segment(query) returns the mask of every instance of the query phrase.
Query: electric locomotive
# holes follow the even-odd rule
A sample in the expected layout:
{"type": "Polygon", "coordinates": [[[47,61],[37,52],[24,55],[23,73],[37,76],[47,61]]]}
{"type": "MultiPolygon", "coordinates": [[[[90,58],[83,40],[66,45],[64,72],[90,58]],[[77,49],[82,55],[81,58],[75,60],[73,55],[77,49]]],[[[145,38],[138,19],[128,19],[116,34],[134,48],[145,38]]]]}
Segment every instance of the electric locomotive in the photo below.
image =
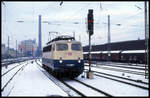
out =
{"type": "Polygon", "coordinates": [[[48,42],[47,44],[48,45],[43,48],[42,63],[43,67],[47,69],[51,72],[57,77],[66,77],[73,78],[77,77],[83,72],[84,68],[83,53],[83,49],[81,43],[81,42],[75,40],[74,37],[66,36],[58,36],[58,37],[48,42]]]}

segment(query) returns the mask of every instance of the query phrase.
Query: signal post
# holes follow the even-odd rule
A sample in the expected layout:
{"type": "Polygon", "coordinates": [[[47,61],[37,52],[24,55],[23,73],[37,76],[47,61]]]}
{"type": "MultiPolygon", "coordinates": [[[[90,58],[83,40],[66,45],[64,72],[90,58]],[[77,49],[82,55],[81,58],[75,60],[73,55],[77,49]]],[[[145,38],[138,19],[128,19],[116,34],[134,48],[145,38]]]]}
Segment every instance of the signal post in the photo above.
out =
{"type": "Polygon", "coordinates": [[[88,16],[87,14],[88,20],[88,26],[89,40],[89,71],[87,73],[87,78],[92,79],[93,77],[93,72],[91,70],[91,34],[92,36],[94,32],[93,31],[93,20],[94,22],[93,15],[93,9],[89,9],[88,12],[88,16]]]}

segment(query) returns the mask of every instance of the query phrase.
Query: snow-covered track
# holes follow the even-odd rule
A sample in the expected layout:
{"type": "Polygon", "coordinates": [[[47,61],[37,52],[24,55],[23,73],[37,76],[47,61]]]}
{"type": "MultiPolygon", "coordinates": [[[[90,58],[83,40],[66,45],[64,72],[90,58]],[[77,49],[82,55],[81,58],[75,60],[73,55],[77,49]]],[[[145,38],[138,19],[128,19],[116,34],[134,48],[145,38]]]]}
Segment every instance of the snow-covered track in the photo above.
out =
{"type": "MultiPolygon", "coordinates": [[[[5,88],[11,81],[17,74],[20,70],[24,68],[24,67],[29,63],[25,64],[18,69],[11,77],[11,78],[7,80],[7,82],[3,85],[2,86],[1,93],[5,88]]],[[[8,77],[6,75],[2,75],[4,76],[2,78],[8,77]]]]}
{"type": "MultiPolygon", "coordinates": [[[[99,68],[107,70],[112,70],[110,71],[114,70],[112,71],[124,72],[133,74],[145,76],[145,72],[141,72],[128,70],[122,69],[111,68],[105,67],[96,66],[92,66],[92,67],[99,68]]],[[[85,66],[87,66],[86,64],[85,66]]]]}
{"type": "Polygon", "coordinates": [[[40,71],[41,71],[52,81],[65,92],[67,93],[69,97],[74,96],[85,96],[83,95],[74,89],[73,89],[61,81],[57,79],[49,73],[46,71],[45,72],[45,68],[44,70],[41,65],[37,62],[36,62],[40,71]]]}
{"type": "Polygon", "coordinates": [[[130,66],[136,66],[141,67],[145,67],[145,65],[143,64],[138,64],[126,63],[113,63],[113,64],[117,65],[115,64],[119,65],[123,65],[127,66],[125,65],[130,66]]]}
{"type": "Polygon", "coordinates": [[[112,68],[102,67],[104,68],[100,67],[96,67],[99,68],[100,68],[104,69],[117,71],[129,73],[138,75],[142,75],[145,76],[145,73],[143,72],[133,71],[121,69],[112,68]]]}
{"type": "Polygon", "coordinates": [[[122,66],[109,64],[104,64],[106,65],[102,65],[105,66],[118,67],[123,68],[132,69],[141,70],[145,70],[145,68],[144,67],[140,68],[136,67],[137,66],[133,67],[134,66],[130,67],[124,66],[120,65],[122,66]]]}
{"type": "MultiPolygon", "coordinates": [[[[131,86],[134,86],[142,89],[148,90],[149,88],[147,87],[148,86],[148,83],[145,82],[142,82],[142,81],[137,81],[138,80],[128,79],[128,78],[120,77],[121,76],[111,75],[111,74],[106,74],[106,73],[98,72],[98,71],[94,71],[92,70],[92,72],[94,72],[94,75],[98,76],[98,77],[103,77],[104,78],[110,79],[115,81],[118,81],[118,82],[125,83],[125,84],[131,85],[131,86]],[[131,82],[135,82],[135,83],[131,83],[131,82]],[[130,82],[130,81],[132,81],[130,82]],[[137,83],[139,83],[137,84],[137,83]],[[95,74],[96,73],[96,74],[95,74]]],[[[86,70],[86,69],[85,69],[86,70]]]]}
{"type": "MultiPolygon", "coordinates": [[[[88,97],[91,96],[103,96],[107,97],[112,96],[120,96],[124,95],[125,89],[131,88],[132,89],[128,91],[131,91],[133,94],[137,91],[147,92],[149,88],[148,87],[148,83],[141,81],[135,78],[131,79],[126,77],[121,77],[120,74],[119,75],[118,77],[116,73],[115,74],[116,75],[110,74],[109,74],[101,72],[98,73],[96,69],[100,69],[98,68],[93,68],[94,72],[95,70],[94,75],[95,79],[94,80],[85,81],[87,80],[85,79],[81,79],[83,78],[81,75],[81,78],[79,77],[74,80],[74,79],[63,78],[59,79],[56,78],[47,72],[45,71],[47,70],[43,69],[41,64],[39,63],[41,62],[37,62],[39,66],[36,67],[39,67],[43,72],[47,73],[44,75],[46,75],[56,84],[71,97],[74,96],[88,97]],[[114,87],[117,86],[115,90],[111,92],[110,92],[109,88],[110,89],[107,85],[111,80],[115,85],[114,87]],[[101,84],[96,83],[96,84],[91,83],[96,79],[99,80],[101,84]],[[71,90],[73,90],[71,91],[77,94],[72,94],[69,92],[67,92],[71,90]],[[108,83],[102,82],[100,81],[101,80],[106,81],[108,83]],[[70,89],[68,90],[64,89],[64,87],[70,89]],[[121,87],[119,87],[115,84],[117,84],[121,87]],[[106,87],[102,86],[105,85],[106,85],[106,87]],[[84,83],[79,83],[82,82],[84,83]],[[63,88],[62,86],[63,84],[63,88]],[[100,91],[97,91],[98,90],[100,91]],[[116,93],[117,92],[119,93],[116,93]]],[[[126,95],[130,95],[130,93],[126,95]]],[[[118,72],[117,73],[121,73],[119,72],[118,72]]]]}
{"type": "Polygon", "coordinates": [[[12,70],[22,64],[18,64],[20,65],[17,65],[7,71],[0,76],[3,76],[12,70]]]}
{"type": "Polygon", "coordinates": [[[147,90],[150,89],[144,86],[142,86],[135,84],[131,83],[120,80],[112,78],[105,76],[97,74],[94,74],[94,75],[105,78],[119,82],[127,84],[133,86],[143,89],[147,90]]]}
{"type": "Polygon", "coordinates": [[[87,97],[87,96],[78,90],[66,83],[65,81],[61,80],[62,83],[68,87],[73,90],[77,93],[82,97],[87,97]]]}
{"type": "MultiPolygon", "coordinates": [[[[95,71],[93,71],[93,72],[105,75],[118,78],[131,81],[143,84],[148,85],[149,83],[138,80],[126,78],[124,77],[114,75],[106,73],[95,71]]],[[[85,68],[85,70],[86,70],[86,69],[85,68]]]]}
{"type": "MultiPolygon", "coordinates": [[[[130,63],[126,63],[112,62],[105,62],[97,61],[93,61],[92,64],[96,64],[107,65],[107,64],[116,65],[126,66],[130,66],[133,67],[131,66],[140,67],[145,67],[145,65],[144,64],[140,64],[130,63]]],[[[84,61],[87,63],[88,63],[88,61],[84,61]]]]}
{"type": "MultiPolygon", "coordinates": [[[[68,96],[72,96],[73,95],[67,92],[66,91],[66,89],[65,91],[63,86],[63,89],[62,86],[62,84],[66,86],[68,90],[69,88],[69,91],[72,90],[79,96],[83,97],[87,97],[87,95],[77,89],[73,87],[67,83],[62,79],[59,80],[55,78],[55,77],[51,75],[47,72],[46,71],[42,71],[43,68],[42,68],[40,64],[36,62],[39,66],[40,68],[39,69],[50,79],[57,85],[60,87],[67,93],[68,93],[68,96]]],[[[95,91],[103,94],[103,96],[113,96],[105,92],[91,86],[82,82],[75,79],[76,80],[72,79],[74,80],[70,80],[73,81],[77,82],[87,87],[88,88],[89,88],[95,91]]]]}
{"type": "Polygon", "coordinates": [[[76,79],[74,79],[75,81],[80,83],[96,91],[103,94],[108,97],[114,97],[112,95],[108,93],[94,87],[87,84],[76,79]]]}

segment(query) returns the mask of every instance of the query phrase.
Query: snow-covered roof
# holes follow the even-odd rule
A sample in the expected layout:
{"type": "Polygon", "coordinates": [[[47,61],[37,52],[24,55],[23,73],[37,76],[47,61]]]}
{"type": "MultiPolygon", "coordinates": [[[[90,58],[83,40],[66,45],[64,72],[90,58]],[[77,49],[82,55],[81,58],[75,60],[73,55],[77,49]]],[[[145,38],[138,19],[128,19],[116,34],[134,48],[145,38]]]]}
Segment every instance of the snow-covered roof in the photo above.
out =
{"type": "MultiPolygon", "coordinates": [[[[94,54],[92,53],[97,54],[104,53],[108,53],[108,51],[91,51],[91,54],[94,54]]],[[[117,50],[115,51],[110,51],[110,53],[118,53],[122,50],[117,50]]],[[[85,52],[82,54],[88,54],[90,52],[85,52]]]]}
{"type": "Polygon", "coordinates": [[[145,50],[126,50],[128,51],[124,51],[121,53],[145,53],[145,50]]]}

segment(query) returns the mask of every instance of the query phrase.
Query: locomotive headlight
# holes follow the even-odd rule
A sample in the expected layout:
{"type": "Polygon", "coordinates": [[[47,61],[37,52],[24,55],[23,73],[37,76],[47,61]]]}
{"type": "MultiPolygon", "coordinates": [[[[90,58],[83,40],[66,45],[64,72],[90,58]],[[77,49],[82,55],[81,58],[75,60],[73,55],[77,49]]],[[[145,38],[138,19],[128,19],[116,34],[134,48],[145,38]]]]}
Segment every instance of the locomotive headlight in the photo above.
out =
{"type": "Polygon", "coordinates": [[[78,59],[78,63],[82,62],[81,61],[79,57],[78,59]]]}
{"type": "Polygon", "coordinates": [[[59,60],[59,63],[62,63],[62,60],[59,60]]]}
{"type": "Polygon", "coordinates": [[[60,57],[59,63],[62,63],[62,57],[60,57]]]}
{"type": "Polygon", "coordinates": [[[80,61],[82,60],[78,60],[78,63],[82,62],[80,61]]]}

